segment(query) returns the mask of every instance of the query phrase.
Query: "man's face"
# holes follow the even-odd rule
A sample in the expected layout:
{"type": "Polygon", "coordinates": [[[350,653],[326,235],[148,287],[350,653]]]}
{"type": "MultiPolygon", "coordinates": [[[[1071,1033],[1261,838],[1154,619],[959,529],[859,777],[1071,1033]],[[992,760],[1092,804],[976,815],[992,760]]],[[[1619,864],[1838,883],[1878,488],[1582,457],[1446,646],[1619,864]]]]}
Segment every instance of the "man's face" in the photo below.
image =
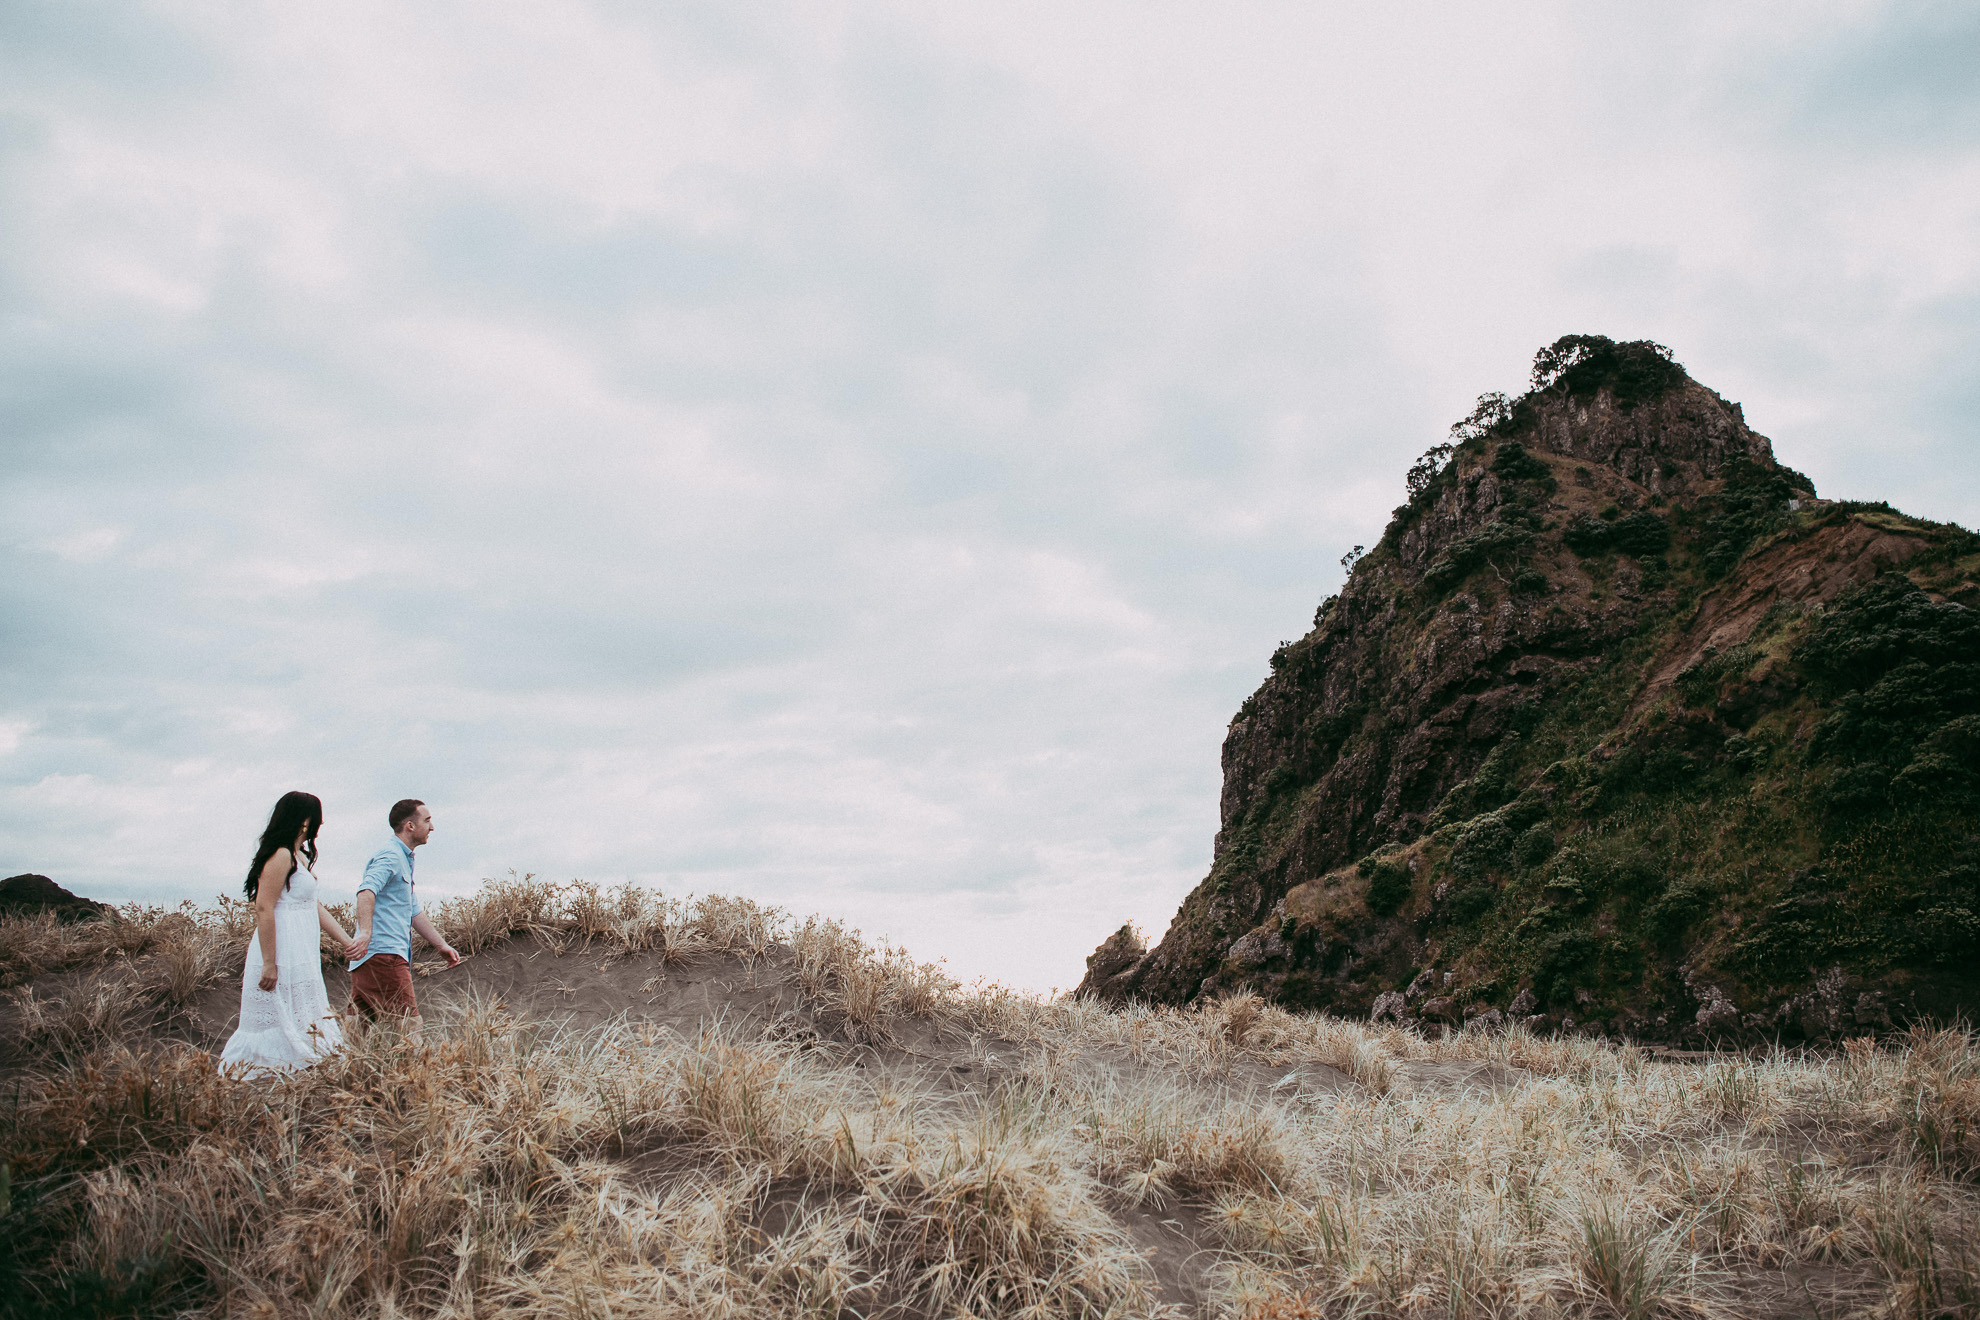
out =
{"type": "Polygon", "coordinates": [[[407,838],[409,843],[415,846],[422,845],[427,842],[434,828],[431,814],[427,807],[421,805],[407,823],[407,838]]]}

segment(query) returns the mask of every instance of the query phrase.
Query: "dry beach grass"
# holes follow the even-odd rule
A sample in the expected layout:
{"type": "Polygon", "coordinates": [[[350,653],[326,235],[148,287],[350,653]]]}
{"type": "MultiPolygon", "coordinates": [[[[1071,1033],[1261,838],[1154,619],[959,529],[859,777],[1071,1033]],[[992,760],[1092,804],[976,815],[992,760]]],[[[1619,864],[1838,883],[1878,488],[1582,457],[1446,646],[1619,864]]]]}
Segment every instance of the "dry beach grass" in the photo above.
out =
{"type": "Polygon", "coordinates": [[[953,979],[828,920],[796,921],[752,903],[523,880],[495,882],[437,917],[469,959],[459,972],[421,980],[429,1019],[418,1037],[378,1029],[312,1072],[271,1084],[220,1079],[209,1052],[231,1024],[197,1015],[232,994],[247,926],[241,910],[127,911],[118,923],[1,922],[0,1158],[8,1170],[5,1285],[15,1314],[350,1316],[1513,1316],[1980,1315],[1980,1042],[1963,1030],[1931,1030],[1835,1052],[1675,1060],[1605,1041],[1466,1034],[1445,1038],[1278,1010],[1245,995],[1182,1011],[1042,999],[953,979]]]}

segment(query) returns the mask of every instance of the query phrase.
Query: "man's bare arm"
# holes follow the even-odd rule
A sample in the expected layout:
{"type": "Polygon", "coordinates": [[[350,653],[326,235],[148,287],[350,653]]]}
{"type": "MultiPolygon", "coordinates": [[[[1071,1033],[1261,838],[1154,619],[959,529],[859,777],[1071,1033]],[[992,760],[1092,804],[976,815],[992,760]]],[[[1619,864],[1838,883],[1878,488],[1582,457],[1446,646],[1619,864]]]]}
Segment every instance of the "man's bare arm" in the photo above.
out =
{"type": "Polygon", "coordinates": [[[450,967],[458,965],[461,959],[460,955],[440,934],[423,912],[414,914],[411,925],[416,932],[447,959],[450,967]]]}

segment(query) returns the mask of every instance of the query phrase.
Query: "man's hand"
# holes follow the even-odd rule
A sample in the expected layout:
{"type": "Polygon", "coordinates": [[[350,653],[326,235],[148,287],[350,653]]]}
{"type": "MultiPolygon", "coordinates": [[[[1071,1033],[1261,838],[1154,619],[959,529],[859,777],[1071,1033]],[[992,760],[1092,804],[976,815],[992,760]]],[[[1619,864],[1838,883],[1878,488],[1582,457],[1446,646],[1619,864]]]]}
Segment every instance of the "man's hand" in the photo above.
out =
{"type": "Polygon", "coordinates": [[[271,992],[275,989],[278,982],[277,969],[271,966],[265,966],[259,981],[259,989],[264,992],[271,992]]]}
{"type": "Polygon", "coordinates": [[[459,965],[462,956],[449,944],[442,943],[437,950],[446,958],[450,969],[459,965]]]}
{"type": "Polygon", "coordinates": [[[346,947],[346,955],[347,961],[354,962],[358,961],[366,956],[371,938],[371,933],[368,929],[360,928],[356,936],[346,947]]]}

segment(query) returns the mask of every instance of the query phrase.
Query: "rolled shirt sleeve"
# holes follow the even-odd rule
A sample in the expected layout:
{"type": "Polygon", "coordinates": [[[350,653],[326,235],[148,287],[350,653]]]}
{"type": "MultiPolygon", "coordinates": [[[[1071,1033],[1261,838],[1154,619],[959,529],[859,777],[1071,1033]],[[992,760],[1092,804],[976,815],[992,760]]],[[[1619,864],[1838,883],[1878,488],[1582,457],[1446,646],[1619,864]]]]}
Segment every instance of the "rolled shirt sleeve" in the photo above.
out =
{"type": "Polygon", "coordinates": [[[369,890],[376,894],[397,874],[392,858],[385,852],[381,851],[371,858],[357,887],[360,891],[369,890]]]}

